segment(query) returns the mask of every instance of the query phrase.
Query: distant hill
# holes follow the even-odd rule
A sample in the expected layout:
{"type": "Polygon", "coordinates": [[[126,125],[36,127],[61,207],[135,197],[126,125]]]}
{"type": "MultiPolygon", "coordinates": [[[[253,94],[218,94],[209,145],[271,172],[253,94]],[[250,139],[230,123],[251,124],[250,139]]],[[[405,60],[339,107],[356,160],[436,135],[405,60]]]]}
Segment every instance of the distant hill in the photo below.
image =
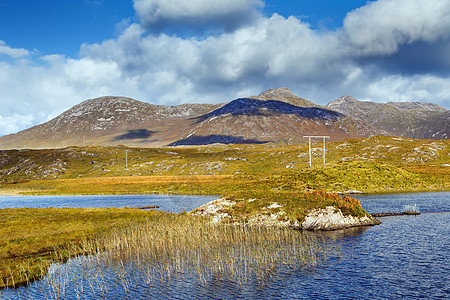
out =
{"type": "Polygon", "coordinates": [[[381,103],[366,101],[360,101],[350,96],[344,96],[327,104],[328,108],[359,119],[380,130],[384,131],[386,134],[410,138],[429,139],[445,139],[450,137],[450,112],[446,109],[438,105],[430,103],[406,102],[395,102],[381,103]]]}
{"type": "Polygon", "coordinates": [[[148,143],[157,146],[162,146],[174,141],[177,137],[172,138],[167,136],[174,127],[185,126],[184,120],[205,114],[223,105],[224,104],[185,104],[174,106],[155,105],[123,97],[107,96],[84,101],[64,112],[55,118],[47,122],[17,133],[0,137],[0,148],[58,148],[73,145],[115,145],[144,146],[148,143]]]}
{"type": "Polygon", "coordinates": [[[255,97],[237,99],[209,113],[193,119],[195,122],[193,127],[185,138],[170,145],[193,145],[234,142],[239,143],[265,143],[270,142],[291,144],[304,141],[303,135],[327,135],[334,139],[366,137],[370,136],[370,132],[379,133],[363,122],[329,109],[319,107],[313,104],[306,107],[302,107],[278,100],[259,100],[255,97]]]}
{"type": "Polygon", "coordinates": [[[250,97],[251,99],[262,100],[277,100],[301,107],[321,107],[311,101],[304,99],[294,94],[286,87],[276,89],[270,89],[265,91],[257,96],[250,97]]]}
{"type": "Polygon", "coordinates": [[[205,145],[217,143],[229,144],[234,143],[281,143],[292,144],[306,141],[303,135],[326,135],[335,140],[349,138],[364,138],[376,135],[395,135],[420,138],[447,138],[449,114],[447,110],[434,104],[410,103],[390,103],[384,104],[359,101],[346,95],[330,103],[325,107],[299,97],[286,88],[266,90],[258,96],[236,99],[228,103],[216,104],[185,104],[174,106],[155,105],[128,98],[108,96],[87,100],[69,109],[50,121],[16,133],[0,137],[0,149],[43,148],[61,148],[69,146],[98,145],[106,146],[121,145],[137,147],[151,147],[189,145],[205,145]]]}

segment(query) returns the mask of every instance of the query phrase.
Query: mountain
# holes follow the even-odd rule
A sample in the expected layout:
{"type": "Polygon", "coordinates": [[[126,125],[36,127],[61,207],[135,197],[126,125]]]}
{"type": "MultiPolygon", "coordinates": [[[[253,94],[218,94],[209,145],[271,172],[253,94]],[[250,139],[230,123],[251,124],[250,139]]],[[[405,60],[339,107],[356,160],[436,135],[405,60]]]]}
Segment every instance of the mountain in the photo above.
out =
{"type": "MultiPolygon", "coordinates": [[[[121,144],[133,146],[141,146],[149,141],[158,146],[166,145],[165,134],[161,138],[161,133],[169,132],[175,126],[183,126],[184,122],[190,118],[205,114],[219,107],[224,104],[185,104],[174,106],[155,105],[128,98],[108,96],[87,100],[73,107],[47,122],[17,133],[0,137],[0,148],[56,148],[71,145],[116,145],[121,144]]],[[[168,143],[173,141],[169,139],[168,143]]]]}
{"type": "Polygon", "coordinates": [[[307,107],[302,107],[278,100],[260,100],[256,97],[237,99],[207,114],[194,118],[195,123],[193,127],[185,138],[170,145],[192,145],[233,142],[238,143],[265,143],[269,142],[293,144],[306,141],[302,136],[309,135],[328,135],[333,139],[354,138],[366,137],[370,136],[370,132],[380,133],[364,123],[335,111],[317,106],[313,104],[307,107]]]}
{"type": "Polygon", "coordinates": [[[374,127],[385,132],[386,134],[410,138],[431,139],[445,139],[450,137],[450,112],[446,109],[438,105],[430,103],[406,102],[395,102],[381,103],[366,101],[360,101],[350,96],[344,96],[327,104],[328,108],[364,121],[374,127]]]}
{"type": "Polygon", "coordinates": [[[108,96],[87,100],[71,108],[52,120],[17,133],[0,137],[0,149],[43,148],[58,148],[75,145],[124,145],[136,147],[151,147],[189,145],[205,145],[217,143],[284,143],[291,144],[305,142],[304,135],[326,135],[335,140],[349,138],[364,138],[376,135],[394,135],[421,137],[446,137],[448,130],[448,111],[436,105],[416,103],[393,103],[383,104],[359,101],[349,96],[342,97],[324,107],[299,97],[286,88],[266,90],[258,96],[236,99],[228,103],[216,104],[185,104],[174,106],[155,105],[128,98],[108,96]],[[442,122],[443,116],[447,116],[446,123],[442,122]]]}
{"type": "Polygon", "coordinates": [[[251,99],[262,100],[277,100],[301,107],[321,107],[308,100],[306,100],[294,94],[286,87],[276,89],[270,89],[265,91],[257,96],[250,97],[251,99]]]}

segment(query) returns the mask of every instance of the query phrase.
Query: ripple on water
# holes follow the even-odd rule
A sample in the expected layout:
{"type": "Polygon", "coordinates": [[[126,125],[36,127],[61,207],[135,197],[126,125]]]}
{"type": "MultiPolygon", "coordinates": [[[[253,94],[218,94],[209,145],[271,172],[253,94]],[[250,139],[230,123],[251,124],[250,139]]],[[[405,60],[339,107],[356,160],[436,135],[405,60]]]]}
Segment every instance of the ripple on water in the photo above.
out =
{"type": "MultiPolygon", "coordinates": [[[[341,255],[330,255],[323,266],[306,269],[297,269],[281,268],[274,276],[268,277],[263,281],[251,279],[239,283],[225,280],[219,276],[213,277],[204,282],[199,282],[191,273],[174,276],[168,281],[151,280],[133,264],[125,265],[125,272],[114,266],[96,268],[92,262],[88,263],[81,258],[72,259],[70,264],[55,266],[50,277],[60,283],[52,285],[60,289],[60,294],[67,299],[200,299],[325,299],[387,299],[400,298],[447,299],[450,294],[450,266],[448,262],[449,254],[450,213],[434,213],[438,211],[450,211],[450,193],[433,193],[429,194],[407,194],[358,197],[364,207],[370,212],[393,212],[407,204],[417,204],[422,212],[420,216],[402,216],[381,218],[382,224],[374,227],[319,233],[328,243],[341,247],[341,255]]],[[[15,290],[2,290],[0,295],[2,299],[48,299],[56,292],[47,285],[52,279],[47,279],[33,284],[29,287],[15,290]]]]}

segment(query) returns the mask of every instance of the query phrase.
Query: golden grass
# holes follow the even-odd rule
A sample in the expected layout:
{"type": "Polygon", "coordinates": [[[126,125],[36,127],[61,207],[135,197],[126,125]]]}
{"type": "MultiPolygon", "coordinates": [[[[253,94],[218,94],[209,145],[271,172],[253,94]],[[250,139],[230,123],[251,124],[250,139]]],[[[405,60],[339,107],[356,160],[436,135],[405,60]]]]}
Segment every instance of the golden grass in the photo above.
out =
{"type": "MultiPolygon", "coordinates": [[[[321,166],[321,151],[315,150],[313,157],[313,168],[308,168],[307,145],[282,146],[278,145],[235,145],[200,147],[145,149],[118,147],[71,147],[66,149],[7,151],[8,160],[0,168],[1,177],[0,194],[196,194],[229,195],[234,192],[255,193],[262,199],[266,197],[286,197],[297,200],[295,194],[315,190],[339,191],[358,190],[366,193],[450,190],[450,173],[445,165],[450,163],[450,140],[418,140],[383,137],[374,137],[369,139],[338,141],[327,143],[327,166],[321,166]],[[124,150],[128,150],[128,170],[124,169],[124,150]],[[59,164],[53,168],[56,160],[59,164]]],[[[54,259],[67,259],[69,253],[80,253],[80,245],[100,234],[110,231],[111,227],[126,228],[132,222],[140,222],[146,219],[150,213],[129,210],[117,215],[113,210],[98,209],[94,212],[75,208],[71,218],[71,209],[47,210],[31,209],[27,210],[0,210],[0,259],[2,266],[0,286],[25,283],[42,275],[49,262],[54,259]],[[54,253],[54,248],[62,247],[69,242],[73,250],[54,253]],[[95,220],[94,215],[103,217],[95,220]]],[[[348,201],[344,203],[333,203],[358,215],[355,203],[348,201]]],[[[316,204],[293,210],[292,218],[299,218],[316,204]]],[[[189,251],[197,250],[197,240],[189,251]]],[[[194,224],[183,219],[180,224],[194,224]]],[[[320,149],[321,143],[312,146],[320,149]]],[[[179,227],[175,232],[183,232],[179,227]]]]}
{"type": "MultiPolygon", "coordinates": [[[[109,232],[112,228],[126,226],[136,222],[141,222],[149,217],[159,213],[125,208],[121,209],[117,208],[23,208],[19,209],[0,209],[0,288],[6,286],[25,284],[31,280],[38,278],[43,274],[50,261],[57,259],[54,250],[60,247],[65,247],[69,244],[75,249],[85,240],[109,232]]],[[[72,254],[77,254],[80,252],[73,249],[72,254]]],[[[64,259],[68,258],[67,254],[64,259]]]]}
{"type": "Polygon", "coordinates": [[[313,143],[313,168],[308,168],[308,145],[226,145],[203,147],[167,148],[83,147],[70,147],[66,149],[7,151],[8,160],[0,169],[0,180],[16,184],[0,184],[0,194],[15,194],[19,193],[34,194],[166,194],[170,193],[187,194],[224,194],[235,190],[258,189],[276,189],[288,186],[296,190],[323,189],[331,191],[342,191],[354,189],[369,193],[380,192],[432,191],[449,189],[448,172],[450,140],[418,140],[387,137],[373,137],[368,139],[335,141],[327,143],[327,165],[322,167],[322,157],[321,143],[313,143]],[[128,169],[125,169],[125,151],[128,151],[128,169]],[[273,180],[280,174],[284,181],[280,179],[273,180]],[[295,186],[291,179],[295,177],[295,186]]]}
{"type": "Polygon", "coordinates": [[[168,280],[174,274],[196,274],[199,281],[204,282],[213,276],[219,276],[225,280],[231,280],[241,283],[251,278],[261,280],[283,267],[300,268],[317,264],[323,259],[326,251],[314,237],[309,237],[287,228],[274,228],[262,226],[228,226],[212,224],[209,219],[182,214],[172,214],[140,211],[133,209],[11,209],[1,210],[2,226],[7,229],[0,236],[0,258],[2,262],[0,269],[0,287],[24,285],[45,275],[51,261],[64,261],[76,255],[88,255],[89,267],[101,269],[108,265],[121,266],[133,265],[133,272],[143,272],[149,282],[156,280],[168,280]]]}
{"type": "MultiPolygon", "coordinates": [[[[313,236],[308,236],[286,228],[273,228],[261,226],[228,226],[213,224],[206,219],[182,215],[161,215],[150,218],[147,222],[115,230],[110,234],[91,241],[85,244],[83,250],[89,255],[87,265],[93,274],[101,274],[104,267],[113,266],[118,277],[115,281],[125,289],[135,284],[127,273],[143,274],[145,283],[149,285],[170,280],[175,277],[186,275],[190,277],[194,276],[200,283],[206,283],[213,278],[220,278],[220,280],[236,282],[241,284],[249,280],[263,281],[284,268],[291,270],[300,269],[305,266],[314,266],[323,260],[328,250],[313,236]]],[[[104,280],[99,276],[94,281],[104,280]]],[[[102,286],[101,281],[94,284],[102,286]]]]}

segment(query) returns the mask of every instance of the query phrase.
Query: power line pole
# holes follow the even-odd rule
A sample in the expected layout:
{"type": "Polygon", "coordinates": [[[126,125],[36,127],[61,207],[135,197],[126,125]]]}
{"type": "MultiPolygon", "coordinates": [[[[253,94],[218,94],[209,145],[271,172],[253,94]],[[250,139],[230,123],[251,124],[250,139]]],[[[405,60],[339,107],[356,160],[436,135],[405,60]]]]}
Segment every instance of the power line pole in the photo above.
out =
{"type": "Polygon", "coordinates": [[[312,166],[312,155],[311,142],[311,138],[322,138],[323,140],[323,165],[327,164],[326,163],[325,155],[326,151],[325,140],[326,138],[330,138],[330,136],[303,136],[303,138],[308,138],[309,142],[309,161],[310,169],[312,166]]]}
{"type": "Polygon", "coordinates": [[[308,136],[309,142],[309,159],[310,169],[312,166],[312,157],[311,142],[311,136],[308,136]]]}

